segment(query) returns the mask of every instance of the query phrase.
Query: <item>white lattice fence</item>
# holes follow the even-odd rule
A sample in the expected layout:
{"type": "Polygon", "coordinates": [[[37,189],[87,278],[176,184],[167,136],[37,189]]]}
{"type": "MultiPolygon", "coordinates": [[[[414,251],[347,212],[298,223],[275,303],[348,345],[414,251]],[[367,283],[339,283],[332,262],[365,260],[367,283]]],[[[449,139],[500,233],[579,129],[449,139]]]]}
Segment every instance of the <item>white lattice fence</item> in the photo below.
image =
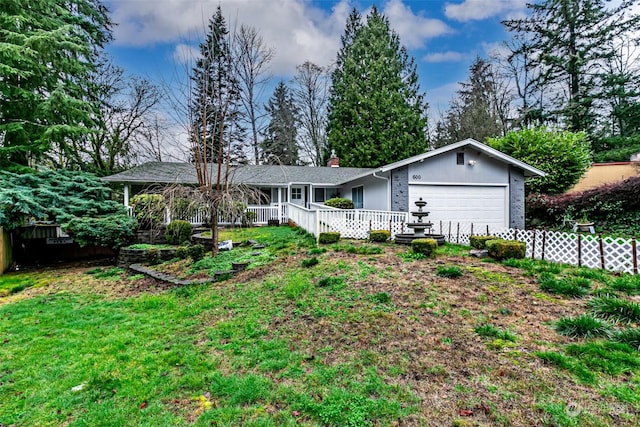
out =
{"type": "Polygon", "coordinates": [[[601,268],[614,271],[638,274],[638,263],[637,244],[635,239],[616,238],[609,236],[602,236],[598,235],[536,230],[525,230],[506,229],[502,230],[492,230],[491,234],[506,239],[515,239],[526,243],[526,257],[593,268],[601,268]]]}
{"type": "MultiPolygon", "coordinates": [[[[522,230],[491,226],[486,224],[445,222],[441,221],[433,225],[433,232],[443,234],[448,242],[469,245],[469,238],[472,234],[479,235],[489,234],[506,239],[522,241],[526,243],[526,257],[540,259],[549,261],[638,274],[638,252],[636,239],[627,239],[591,234],[583,234],[538,230],[522,230]]],[[[404,212],[396,212],[353,210],[323,210],[299,212],[295,208],[290,211],[289,217],[317,236],[322,231],[339,231],[344,238],[363,239],[368,238],[370,229],[390,229],[392,238],[399,233],[411,233],[412,231],[407,225],[408,214],[404,212]]]]}

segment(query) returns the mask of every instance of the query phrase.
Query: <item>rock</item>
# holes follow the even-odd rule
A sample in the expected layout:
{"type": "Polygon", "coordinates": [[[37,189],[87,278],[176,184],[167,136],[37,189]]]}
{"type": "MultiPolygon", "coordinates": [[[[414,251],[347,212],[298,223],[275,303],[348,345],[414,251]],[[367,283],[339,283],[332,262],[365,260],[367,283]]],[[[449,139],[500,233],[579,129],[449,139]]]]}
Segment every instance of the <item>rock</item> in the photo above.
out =
{"type": "Polygon", "coordinates": [[[484,258],[488,257],[488,251],[485,249],[471,249],[470,251],[470,255],[473,256],[480,258],[484,258]]]}

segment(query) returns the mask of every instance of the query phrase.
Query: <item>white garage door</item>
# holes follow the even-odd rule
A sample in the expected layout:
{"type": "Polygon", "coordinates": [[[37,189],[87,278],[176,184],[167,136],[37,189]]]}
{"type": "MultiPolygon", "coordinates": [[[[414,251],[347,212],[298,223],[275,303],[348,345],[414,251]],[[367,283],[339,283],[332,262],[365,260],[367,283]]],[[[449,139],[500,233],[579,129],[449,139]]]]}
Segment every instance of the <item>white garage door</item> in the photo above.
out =
{"type": "Polygon", "coordinates": [[[424,210],[431,212],[427,219],[434,223],[439,221],[469,223],[506,227],[508,215],[507,186],[463,186],[441,185],[423,185],[411,184],[409,188],[409,211],[417,210],[414,203],[420,197],[428,203],[424,210]]]}

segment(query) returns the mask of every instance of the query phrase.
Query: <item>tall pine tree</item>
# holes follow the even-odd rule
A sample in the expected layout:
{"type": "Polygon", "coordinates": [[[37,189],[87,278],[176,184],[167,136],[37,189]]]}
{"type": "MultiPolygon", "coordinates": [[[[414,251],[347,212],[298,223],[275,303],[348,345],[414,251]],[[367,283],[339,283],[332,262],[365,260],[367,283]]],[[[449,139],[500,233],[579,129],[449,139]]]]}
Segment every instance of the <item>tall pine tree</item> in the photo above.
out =
{"type": "Polygon", "coordinates": [[[505,135],[507,128],[507,113],[510,99],[508,93],[498,80],[493,65],[478,56],[469,69],[469,77],[467,81],[460,83],[461,87],[457,92],[458,97],[453,100],[449,109],[442,120],[437,124],[434,144],[435,148],[469,138],[473,138],[484,143],[488,137],[499,137],[505,135]]]}
{"type": "Polygon", "coordinates": [[[327,128],[329,147],[335,151],[343,166],[362,167],[378,167],[425,151],[427,147],[426,130],[426,105],[423,100],[424,95],[420,90],[414,60],[408,56],[406,49],[400,45],[399,37],[390,27],[388,20],[374,7],[362,26],[358,13],[354,10],[349,17],[342,40],[342,46],[338,54],[336,68],[332,75],[332,86],[330,96],[327,128]]]}
{"type": "Polygon", "coordinates": [[[237,162],[242,159],[234,159],[239,155],[243,155],[242,149],[238,147],[244,139],[244,130],[240,124],[239,96],[238,83],[234,74],[236,64],[230,44],[229,32],[220,5],[209,22],[205,39],[200,45],[200,55],[192,72],[192,91],[190,109],[192,128],[191,136],[194,149],[193,158],[195,162],[237,162]]]}
{"type": "Polygon", "coordinates": [[[93,70],[102,48],[111,38],[111,24],[106,7],[98,0],[45,0],[34,2],[26,2],[18,0],[3,0],[0,12],[0,164],[24,166],[38,162],[56,145],[60,151],[65,151],[68,141],[86,134],[92,128],[95,106],[87,97],[89,90],[87,83],[89,75],[93,70]]]}
{"type": "Polygon", "coordinates": [[[503,21],[508,30],[524,35],[531,41],[530,46],[533,56],[529,65],[544,70],[537,76],[537,84],[554,95],[550,106],[551,112],[564,122],[569,130],[593,132],[597,124],[597,112],[593,101],[601,95],[598,88],[602,85],[603,66],[612,55],[611,41],[637,27],[640,17],[629,13],[630,7],[637,0],[623,0],[618,7],[608,7],[604,0],[545,0],[541,2],[529,4],[532,13],[527,18],[503,21]]]}
{"type": "Polygon", "coordinates": [[[281,81],[276,88],[266,107],[266,110],[270,117],[270,121],[265,133],[265,138],[262,143],[263,163],[270,164],[298,165],[300,161],[296,137],[297,133],[298,114],[296,106],[291,93],[287,86],[281,81]]]}

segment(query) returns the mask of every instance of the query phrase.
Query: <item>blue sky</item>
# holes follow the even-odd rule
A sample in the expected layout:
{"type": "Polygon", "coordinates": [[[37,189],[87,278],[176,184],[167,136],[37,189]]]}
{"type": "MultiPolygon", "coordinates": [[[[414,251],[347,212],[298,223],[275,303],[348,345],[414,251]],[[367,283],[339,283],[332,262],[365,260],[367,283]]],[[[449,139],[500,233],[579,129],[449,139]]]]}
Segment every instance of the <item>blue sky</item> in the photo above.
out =
{"type": "Polygon", "coordinates": [[[416,61],[422,91],[426,92],[432,116],[445,109],[455,91],[457,83],[466,79],[468,67],[477,55],[486,57],[508,37],[500,23],[502,19],[525,16],[527,0],[392,0],[377,2],[340,0],[231,0],[213,1],[191,0],[106,0],[105,4],[111,9],[113,21],[118,24],[114,31],[115,39],[108,50],[118,64],[130,73],[142,76],[154,81],[169,81],[172,75],[185,69],[185,58],[194,56],[208,20],[219,3],[230,26],[244,24],[253,25],[276,52],[272,65],[274,80],[289,80],[295,71],[295,66],[309,60],[319,65],[329,66],[335,59],[348,13],[355,6],[364,16],[374,4],[389,18],[391,25],[416,61]]]}

